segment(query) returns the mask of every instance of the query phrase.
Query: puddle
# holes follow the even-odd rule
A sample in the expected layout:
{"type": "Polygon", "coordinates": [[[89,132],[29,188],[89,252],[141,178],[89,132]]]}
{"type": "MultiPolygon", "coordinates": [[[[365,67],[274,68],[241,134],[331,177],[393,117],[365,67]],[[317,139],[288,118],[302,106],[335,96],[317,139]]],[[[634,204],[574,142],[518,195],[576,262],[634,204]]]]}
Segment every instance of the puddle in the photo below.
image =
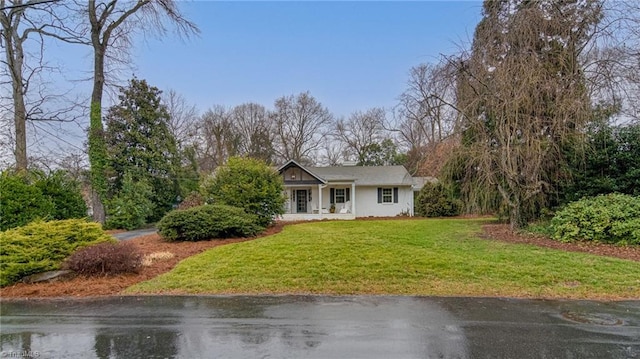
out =
{"type": "Polygon", "coordinates": [[[568,311],[560,313],[563,318],[571,321],[583,324],[591,324],[605,326],[619,326],[624,324],[624,321],[621,319],[609,314],[599,313],[583,313],[579,312],[568,311]]]}

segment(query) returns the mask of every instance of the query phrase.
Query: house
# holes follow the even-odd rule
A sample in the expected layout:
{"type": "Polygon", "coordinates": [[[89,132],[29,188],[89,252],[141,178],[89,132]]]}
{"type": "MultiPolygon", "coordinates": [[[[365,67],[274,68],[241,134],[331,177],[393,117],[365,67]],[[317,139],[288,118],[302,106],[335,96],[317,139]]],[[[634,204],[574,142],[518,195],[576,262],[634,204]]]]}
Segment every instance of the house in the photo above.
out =
{"type": "Polygon", "coordinates": [[[354,219],[358,217],[384,217],[402,215],[413,215],[414,181],[412,177],[403,166],[355,166],[307,167],[292,160],[281,166],[278,170],[283,177],[287,200],[282,220],[343,219],[354,219]]]}

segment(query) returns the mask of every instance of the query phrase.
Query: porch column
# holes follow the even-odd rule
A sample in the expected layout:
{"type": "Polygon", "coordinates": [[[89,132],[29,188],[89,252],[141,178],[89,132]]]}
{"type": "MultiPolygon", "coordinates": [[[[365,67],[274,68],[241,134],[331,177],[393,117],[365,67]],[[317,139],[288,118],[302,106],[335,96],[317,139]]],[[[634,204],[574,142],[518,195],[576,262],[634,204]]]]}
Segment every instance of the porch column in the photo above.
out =
{"type": "Polygon", "coordinates": [[[319,217],[321,220],[323,216],[322,207],[323,204],[322,199],[322,184],[319,183],[318,186],[318,211],[319,217]]]}
{"type": "Polygon", "coordinates": [[[355,218],[356,215],[356,199],[355,182],[352,182],[351,187],[351,211],[355,218]]]}

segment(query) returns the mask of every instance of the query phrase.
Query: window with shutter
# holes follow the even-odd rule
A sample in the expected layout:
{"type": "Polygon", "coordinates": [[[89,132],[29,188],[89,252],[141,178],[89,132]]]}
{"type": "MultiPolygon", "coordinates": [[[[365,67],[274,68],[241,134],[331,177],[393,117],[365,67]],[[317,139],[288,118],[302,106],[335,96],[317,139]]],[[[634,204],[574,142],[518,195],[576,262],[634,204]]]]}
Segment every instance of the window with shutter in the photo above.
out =
{"type": "Polygon", "coordinates": [[[393,195],[394,193],[392,188],[382,188],[382,203],[393,203],[394,196],[393,195]]]}

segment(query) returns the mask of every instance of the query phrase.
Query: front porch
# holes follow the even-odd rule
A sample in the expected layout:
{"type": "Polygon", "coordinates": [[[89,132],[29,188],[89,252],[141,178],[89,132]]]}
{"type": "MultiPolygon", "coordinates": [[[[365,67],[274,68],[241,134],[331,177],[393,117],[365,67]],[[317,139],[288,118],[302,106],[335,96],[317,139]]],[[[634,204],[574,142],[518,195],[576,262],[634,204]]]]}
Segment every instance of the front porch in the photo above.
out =
{"type": "Polygon", "coordinates": [[[346,213],[342,214],[338,213],[286,213],[277,219],[283,221],[301,221],[324,220],[352,220],[356,218],[354,213],[346,213]]]}
{"type": "Polygon", "coordinates": [[[322,184],[309,186],[307,185],[293,185],[285,186],[285,195],[288,199],[285,205],[285,213],[282,218],[285,220],[304,220],[327,219],[354,219],[356,214],[355,205],[355,189],[353,183],[334,183],[330,185],[322,184]]]}
{"type": "Polygon", "coordinates": [[[351,220],[356,218],[356,201],[355,178],[343,177],[337,180],[326,180],[303,168],[293,161],[279,169],[283,177],[286,202],[284,208],[284,214],[278,219],[286,221],[297,221],[330,219],[345,220],[351,220]]]}

